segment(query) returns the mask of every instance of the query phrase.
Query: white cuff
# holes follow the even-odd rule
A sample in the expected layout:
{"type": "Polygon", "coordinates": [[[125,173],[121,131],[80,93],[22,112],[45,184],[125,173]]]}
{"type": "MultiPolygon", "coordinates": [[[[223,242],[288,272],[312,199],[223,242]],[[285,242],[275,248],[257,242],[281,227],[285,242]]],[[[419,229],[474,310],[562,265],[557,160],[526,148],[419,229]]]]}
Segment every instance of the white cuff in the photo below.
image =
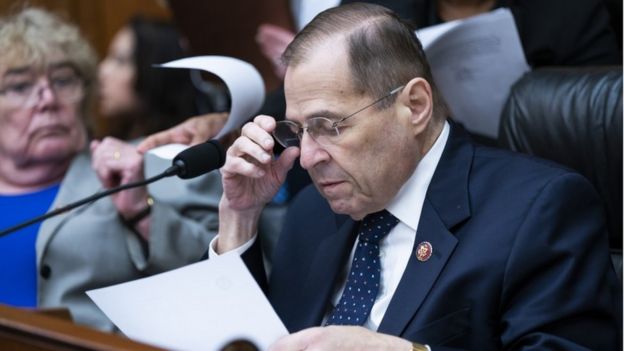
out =
{"type": "Polygon", "coordinates": [[[230,254],[234,254],[241,255],[251,247],[256,240],[257,236],[256,232],[251,239],[240,246],[227,252],[222,254],[218,254],[214,248],[219,237],[218,235],[213,238],[210,243],[209,248],[208,257],[217,257],[223,255],[230,254]]]}

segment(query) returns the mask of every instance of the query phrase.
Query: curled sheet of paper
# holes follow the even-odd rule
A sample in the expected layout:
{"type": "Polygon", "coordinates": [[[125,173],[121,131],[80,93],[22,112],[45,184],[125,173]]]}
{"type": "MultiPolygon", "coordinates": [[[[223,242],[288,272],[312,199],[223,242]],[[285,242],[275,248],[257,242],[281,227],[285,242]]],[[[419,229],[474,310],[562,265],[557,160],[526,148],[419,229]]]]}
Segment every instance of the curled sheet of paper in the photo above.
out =
{"type": "Polygon", "coordinates": [[[224,81],[230,93],[231,105],[230,113],[226,125],[216,137],[216,139],[238,128],[257,113],[264,101],[265,95],[264,81],[258,71],[251,64],[236,58],[224,56],[199,56],[180,59],[163,64],[158,67],[167,68],[179,68],[203,70],[211,73],[217,76],[224,81]]]}

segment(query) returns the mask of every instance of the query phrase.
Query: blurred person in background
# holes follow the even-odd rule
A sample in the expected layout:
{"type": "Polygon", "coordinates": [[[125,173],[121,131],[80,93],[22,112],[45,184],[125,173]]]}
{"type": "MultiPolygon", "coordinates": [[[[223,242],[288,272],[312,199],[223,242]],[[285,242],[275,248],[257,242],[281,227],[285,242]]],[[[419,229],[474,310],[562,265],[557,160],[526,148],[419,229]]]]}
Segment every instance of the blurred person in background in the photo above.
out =
{"type": "Polygon", "coordinates": [[[173,24],[162,20],[136,16],[116,33],[111,43],[107,54],[98,69],[99,93],[99,111],[101,116],[118,127],[110,134],[122,140],[130,140],[160,131],[178,124],[189,117],[211,111],[212,107],[208,98],[199,93],[194,87],[188,71],[177,69],[160,69],[153,66],[187,56],[186,43],[173,24]]]}

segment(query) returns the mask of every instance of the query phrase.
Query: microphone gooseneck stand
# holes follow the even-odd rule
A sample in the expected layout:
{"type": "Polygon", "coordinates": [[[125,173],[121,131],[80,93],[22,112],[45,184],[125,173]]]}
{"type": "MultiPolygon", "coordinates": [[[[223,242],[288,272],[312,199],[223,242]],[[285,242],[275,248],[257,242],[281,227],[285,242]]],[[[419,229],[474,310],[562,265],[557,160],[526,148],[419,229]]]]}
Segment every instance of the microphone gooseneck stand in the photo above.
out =
{"type": "Polygon", "coordinates": [[[174,164],[162,173],[147,179],[140,181],[125,184],[118,187],[111,188],[101,192],[98,192],[88,197],[62,207],[58,208],[43,215],[31,219],[0,231],[0,237],[4,236],[38,222],[43,221],[49,218],[68,211],[88,203],[96,201],[103,197],[128,189],[143,186],[169,176],[177,175],[180,170],[180,166],[178,164],[174,164]]]}
{"type": "Polygon", "coordinates": [[[149,184],[163,178],[176,175],[183,179],[190,179],[204,174],[224,166],[226,156],[224,148],[218,140],[209,140],[193,146],[184,150],[173,158],[172,165],[163,172],[155,176],[144,180],[126,184],[93,194],[93,195],[49,212],[45,214],[31,219],[6,229],[0,231],[0,238],[11,233],[30,225],[68,211],[85,204],[93,202],[101,198],[124,190],[149,184]]]}

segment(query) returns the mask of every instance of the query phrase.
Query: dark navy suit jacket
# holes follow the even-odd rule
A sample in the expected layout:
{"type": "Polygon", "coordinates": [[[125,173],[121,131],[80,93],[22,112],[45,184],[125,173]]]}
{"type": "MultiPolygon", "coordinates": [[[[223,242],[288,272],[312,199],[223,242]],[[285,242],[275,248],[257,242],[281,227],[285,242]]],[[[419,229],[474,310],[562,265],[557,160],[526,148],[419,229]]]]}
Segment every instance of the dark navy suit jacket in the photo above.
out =
{"type": "MultiPolygon", "coordinates": [[[[430,345],[434,351],[449,348],[491,350],[507,349],[566,350],[580,349],[603,350],[617,349],[619,342],[615,303],[616,277],[609,260],[604,216],[598,197],[589,182],[578,174],[548,162],[525,156],[472,144],[458,127],[453,124],[450,136],[427,192],[414,245],[427,241],[433,246],[433,256],[423,263],[412,254],[400,283],[377,331],[430,345]]],[[[354,229],[357,223],[347,216],[335,214],[314,187],[307,187],[292,203],[272,261],[272,271],[268,283],[264,279],[258,241],[243,256],[248,266],[266,292],[275,310],[291,332],[319,325],[328,309],[340,273],[344,268],[355,238],[354,229]]]]}

